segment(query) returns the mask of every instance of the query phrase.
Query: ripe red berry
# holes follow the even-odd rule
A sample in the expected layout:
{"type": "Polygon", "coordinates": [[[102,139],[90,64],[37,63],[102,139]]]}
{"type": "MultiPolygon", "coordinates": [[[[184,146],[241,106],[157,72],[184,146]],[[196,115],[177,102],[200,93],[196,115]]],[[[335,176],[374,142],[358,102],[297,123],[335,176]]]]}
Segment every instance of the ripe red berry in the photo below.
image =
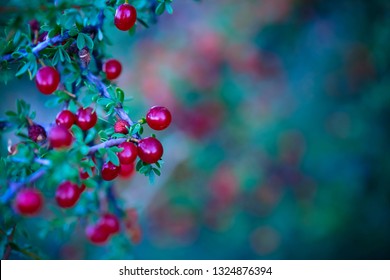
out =
{"type": "Polygon", "coordinates": [[[107,60],[103,65],[103,72],[105,73],[108,80],[113,80],[119,77],[122,71],[122,66],[120,62],[118,60],[114,59],[109,59],[111,60],[107,60]]]}
{"type": "Polygon", "coordinates": [[[162,130],[166,128],[170,125],[172,119],[171,114],[167,108],[160,106],[153,106],[148,112],[146,116],[146,119],[147,123],[152,129],[157,130],[162,130]]]}
{"type": "Polygon", "coordinates": [[[151,137],[146,137],[148,138],[141,139],[138,144],[138,155],[142,161],[143,161],[150,164],[152,163],[156,163],[159,159],[160,160],[163,154],[163,147],[159,140],[155,138],[151,137]]]}
{"type": "Polygon", "coordinates": [[[130,29],[135,25],[137,17],[137,13],[136,9],[132,6],[126,3],[121,5],[117,8],[115,15],[114,22],[115,25],[119,30],[126,31],[130,29]]]}
{"type": "Polygon", "coordinates": [[[52,94],[57,88],[59,84],[60,80],[60,76],[56,69],[52,67],[46,66],[44,66],[37,71],[36,78],[36,85],[39,91],[44,94],[47,95],[52,94]]]}
{"type": "Polygon", "coordinates": [[[120,228],[120,224],[119,220],[115,215],[108,213],[104,215],[103,215],[99,221],[98,224],[106,228],[110,235],[111,234],[115,234],[119,232],[120,228]]]}
{"type": "Polygon", "coordinates": [[[117,146],[120,148],[124,148],[123,149],[122,151],[117,153],[119,160],[121,164],[129,164],[134,162],[137,156],[137,147],[132,143],[128,142],[124,142],[117,146]]]}
{"type": "Polygon", "coordinates": [[[63,126],[68,129],[75,123],[76,118],[74,114],[71,111],[67,110],[63,110],[57,115],[56,120],[56,124],[60,126],[60,125],[63,126]]]}
{"type": "Polygon", "coordinates": [[[93,127],[94,127],[97,122],[97,115],[90,106],[86,108],[79,108],[77,112],[76,120],[76,124],[83,130],[87,130],[93,127]]]}
{"type": "Polygon", "coordinates": [[[120,166],[117,166],[115,165],[111,162],[107,162],[103,164],[101,172],[102,179],[107,180],[105,181],[110,181],[116,178],[118,175],[120,171],[120,166]]]}
{"type": "Polygon", "coordinates": [[[55,126],[50,130],[49,135],[49,140],[51,147],[56,148],[65,148],[71,146],[73,142],[73,137],[69,130],[62,126],[55,126]]]}
{"type": "Polygon", "coordinates": [[[55,198],[57,202],[58,205],[63,208],[69,208],[74,206],[78,200],[80,196],[81,193],[79,187],[75,184],[69,181],[64,181],[66,182],[61,183],[58,187],[55,194],[55,198]]]}
{"type": "Polygon", "coordinates": [[[14,206],[17,212],[23,215],[33,215],[38,213],[41,208],[43,204],[43,198],[41,194],[38,190],[34,189],[23,189],[17,193],[14,206]]]}
{"type": "Polygon", "coordinates": [[[89,240],[93,243],[95,244],[102,245],[106,243],[110,235],[106,227],[102,225],[98,224],[96,225],[91,225],[87,226],[86,231],[86,235],[89,240]]]}
{"type": "Polygon", "coordinates": [[[126,128],[130,126],[128,122],[124,120],[117,120],[115,124],[114,125],[114,129],[115,133],[119,133],[126,134],[128,133],[128,128],[126,128]]]}
{"type": "Polygon", "coordinates": [[[35,142],[40,142],[46,140],[47,136],[45,129],[41,126],[36,124],[34,124],[28,127],[28,134],[29,138],[35,142]]]}
{"type": "Polygon", "coordinates": [[[121,164],[121,168],[120,170],[119,177],[125,179],[129,179],[135,172],[135,164],[134,162],[130,164],[121,164]]]}

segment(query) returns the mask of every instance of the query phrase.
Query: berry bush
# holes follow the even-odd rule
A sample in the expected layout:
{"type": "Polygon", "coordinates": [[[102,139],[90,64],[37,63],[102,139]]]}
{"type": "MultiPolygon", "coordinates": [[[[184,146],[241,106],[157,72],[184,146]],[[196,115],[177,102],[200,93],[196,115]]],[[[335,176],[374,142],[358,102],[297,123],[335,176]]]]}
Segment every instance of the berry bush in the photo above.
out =
{"type": "Polygon", "coordinates": [[[148,177],[151,183],[160,175],[163,162],[163,145],[155,134],[144,135],[144,125],[157,132],[168,128],[172,119],[169,109],[157,105],[150,108],[142,119],[134,119],[127,94],[115,84],[115,80],[120,76],[125,65],[106,50],[110,40],[106,30],[108,24],[123,32],[123,36],[136,36],[136,29],[147,28],[157,22],[157,17],[166,12],[172,14],[172,0],[162,0],[154,1],[142,0],[54,1],[36,0],[27,2],[9,1],[0,7],[0,61],[1,79],[5,82],[11,79],[26,76],[35,83],[36,91],[28,94],[41,94],[46,96],[45,106],[58,108],[56,119],[47,119],[44,124],[35,121],[37,115],[44,115],[45,111],[37,111],[24,100],[17,100],[14,107],[1,116],[0,128],[2,133],[12,134],[7,144],[8,154],[0,159],[1,244],[4,258],[15,257],[40,258],[30,239],[27,225],[34,222],[34,216],[43,215],[47,222],[35,237],[43,239],[53,230],[71,231],[77,224],[85,229],[85,237],[94,245],[106,244],[112,235],[127,233],[121,240],[125,243],[137,243],[141,237],[135,209],[124,209],[113,190],[113,180],[119,177],[128,178],[133,176],[134,170],[148,177]]]}

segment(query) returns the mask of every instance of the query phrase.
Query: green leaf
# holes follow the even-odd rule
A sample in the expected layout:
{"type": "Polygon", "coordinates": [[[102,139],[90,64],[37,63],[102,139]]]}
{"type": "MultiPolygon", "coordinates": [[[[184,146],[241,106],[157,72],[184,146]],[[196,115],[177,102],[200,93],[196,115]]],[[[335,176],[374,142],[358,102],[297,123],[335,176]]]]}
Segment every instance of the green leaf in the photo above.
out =
{"type": "Polygon", "coordinates": [[[150,173],[151,167],[150,165],[145,165],[141,167],[139,171],[141,174],[147,174],[149,171],[150,173]]]}
{"type": "Polygon", "coordinates": [[[108,134],[103,130],[101,130],[101,132],[100,130],[98,134],[99,136],[102,140],[106,140],[108,138],[108,134]]]}
{"type": "Polygon", "coordinates": [[[19,69],[19,71],[14,75],[17,77],[18,77],[22,75],[28,70],[30,65],[29,63],[25,63],[25,65],[19,69]]]}
{"type": "Polygon", "coordinates": [[[91,50],[93,50],[94,46],[94,43],[91,37],[87,35],[85,35],[85,39],[87,47],[91,50]]]}
{"type": "Polygon", "coordinates": [[[119,159],[115,152],[114,153],[111,149],[107,149],[107,154],[109,161],[111,161],[114,165],[119,166],[120,164],[119,159]]]}
{"type": "Polygon", "coordinates": [[[136,171],[139,171],[142,167],[144,165],[142,160],[139,159],[136,165],[136,171]]]}
{"type": "Polygon", "coordinates": [[[83,145],[80,147],[80,151],[82,155],[87,155],[89,151],[89,147],[85,145],[83,145]]]}
{"type": "Polygon", "coordinates": [[[116,98],[117,98],[119,102],[123,103],[124,101],[125,94],[123,90],[119,88],[116,88],[116,98]]]}
{"type": "Polygon", "coordinates": [[[69,31],[69,36],[71,37],[76,36],[79,32],[79,28],[78,30],[77,26],[73,26],[69,31]]]}
{"type": "Polygon", "coordinates": [[[135,24],[131,29],[130,28],[128,32],[130,36],[134,36],[136,32],[136,29],[137,25],[135,24]]]}
{"type": "Polygon", "coordinates": [[[153,185],[155,181],[155,173],[154,172],[150,172],[148,173],[150,185],[151,183],[153,185]]]}
{"type": "Polygon", "coordinates": [[[152,168],[153,172],[158,176],[162,175],[161,174],[161,171],[160,170],[156,168],[152,168]]]}
{"type": "Polygon", "coordinates": [[[83,49],[84,48],[86,43],[84,34],[83,33],[79,33],[77,37],[77,46],[79,50],[83,49]]]}
{"type": "Polygon", "coordinates": [[[73,134],[78,141],[82,142],[84,137],[83,132],[80,127],[76,126],[78,125],[73,125],[71,129],[73,133],[73,134]]]}
{"type": "Polygon", "coordinates": [[[97,101],[98,104],[102,106],[106,106],[111,103],[112,103],[112,100],[108,98],[99,98],[97,101]]]}
{"type": "Polygon", "coordinates": [[[165,8],[168,13],[169,14],[173,14],[173,9],[171,5],[167,3],[166,2],[165,8]]]}

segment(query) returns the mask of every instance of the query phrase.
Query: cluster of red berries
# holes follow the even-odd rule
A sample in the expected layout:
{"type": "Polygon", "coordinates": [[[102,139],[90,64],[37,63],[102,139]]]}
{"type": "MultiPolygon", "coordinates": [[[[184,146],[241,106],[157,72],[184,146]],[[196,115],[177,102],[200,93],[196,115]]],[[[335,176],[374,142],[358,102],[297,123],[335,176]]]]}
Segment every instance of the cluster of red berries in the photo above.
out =
{"type": "MultiPolygon", "coordinates": [[[[111,181],[121,174],[123,168],[127,173],[133,171],[134,167],[134,163],[137,157],[137,156],[144,162],[151,164],[155,163],[160,160],[163,154],[163,147],[159,140],[153,137],[147,137],[138,141],[137,146],[130,142],[124,142],[117,146],[123,150],[117,153],[120,163],[119,167],[110,162],[104,163],[101,171],[101,175],[104,180],[111,181]]],[[[146,123],[153,129],[158,130],[162,130],[168,127],[171,122],[171,114],[167,108],[159,106],[153,106],[148,112],[146,116],[146,123]]],[[[124,120],[118,120],[114,126],[114,132],[125,134],[129,133],[128,126],[129,128],[129,123],[124,120]]]]}
{"type": "Polygon", "coordinates": [[[97,244],[103,244],[107,242],[110,236],[114,235],[120,231],[120,224],[119,219],[115,215],[108,213],[107,213],[102,216],[101,216],[99,220],[96,224],[92,224],[87,226],[85,232],[87,237],[92,243],[97,244]]]}
{"type": "MultiPolygon", "coordinates": [[[[80,129],[85,131],[94,127],[98,120],[97,115],[92,107],[79,108],[75,114],[69,110],[65,109],[58,113],[55,121],[56,125],[52,127],[47,136],[45,129],[40,125],[30,122],[28,128],[28,136],[37,143],[47,139],[52,149],[68,148],[73,144],[74,138],[70,130],[73,125],[77,125],[80,129]]],[[[118,177],[127,178],[135,172],[135,162],[138,156],[145,163],[152,164],[160,160],[163,154],[163,147],[159,140],[153,137],[148,137],[141,139],[129,140],[118,145],[121,151],[117,153],[120,164],[117,166],[110,161],[104,162],[100,171],[101,179],[110,181],[118,177]]],[[[120,223],[118,217],[112,214],[106,213],[100,217],[97,223],[88,225],[85,231],[87,237],[93,244],[104,244],[113,234],[120,232],[120,223]]],[[[20,214],[29,216],[37,214],[43,206],[44,201],[42,193],[34,188],[24,188],[17,193],[14,203],[15,210],[20,214]]],[[[60,208],[70,208],[75,206],[86,187],[82,183],[80,187],[76,183],[69,181],[64,181],[56,188],[55,199],[60,208]]],[[[42,94],[49,95],[56,91],[60,83],[61,78],[59,72],[52,66],[43,66],[37,71],[35,82],[38,89],[42,94]]],[[[158,130],[163,130],[171,124],[171,113],[165,107],[153,106],[146,115],[146,122],[151,129],[158,130]]],[[[126,3],[118,7],[115,14],[114,23],[119,30],[126,31],[130,29],[135,25],[137,18],[137,10],[132,6],[126,3]]],[[[118,79],[122,71],[122,64],[117,59],[109,59],[103,64],[102,69],[108,81],[118,79]]],[[[125,228],[130,233],[132,240],[139,242],[141,232],[136,217],[133,213],[130,218],[125,221],[125,228]]],[[[129,135],[130,124],[126,121],[119,119],[114,125],[114,132],[129,135]]],[[[80,180],[87,180],[90,176],[85,170],[80,169],[80,180]]],[[[91,173],[96,174],[94,166],[91,173]]]]}

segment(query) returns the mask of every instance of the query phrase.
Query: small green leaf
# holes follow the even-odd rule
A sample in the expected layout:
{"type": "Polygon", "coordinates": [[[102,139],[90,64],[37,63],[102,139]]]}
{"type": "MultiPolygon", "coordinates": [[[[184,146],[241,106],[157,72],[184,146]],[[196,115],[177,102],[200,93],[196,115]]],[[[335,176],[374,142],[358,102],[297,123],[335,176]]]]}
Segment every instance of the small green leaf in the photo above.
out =
{"type": "Polygon", "coordinates": [[[120,164],[119,159],[115,152],[114,153],[111,149],[107,149],[107,154],[109,161],[111,161],[114,165],[119,166],[120,164]]]}
{"type": "Polygon", "coordinates": [[[91,37],[87,35],[84,35],[85,37],[86,44],[89,49],[92,50],[93,50],[94,46],[94,43],[91,37]]]}
{"type": "Polygon", "coordinates": [[[123,90],[119,88],[116,88],[116,98],[117,98],[119,102],[123,103],[124,101],[125,94],[123,90]]]}
{"type": "Polygon", "coordinates": [[[102,106],[106,106],[112,102],[112,100],[108,98],[99,98],[97,101],[98,104],[102,106]]]}
{"type": "Polygon", "coordinates": [[[138,160],[137,164],[136,165],[136,171],[138,171],[142,168],[143,164],[143,161],[142,160],[138,160]]]}
{"type": "Polygon", "coordinates": [[[169,14],[173,14],[173,9],[171,5],[167,3],[165,4],[165,8],[168,13],[169,14]]]}
{"type": "Polygon", "coordinates": [[[150,173],[151,167],[150,165],[145,165],[141,167],[139,171],[141,174],[147,174],[149,171],[150,173]]]}
{"type": "Polygon", "coordinates": [[[89,151],[89,147],[85,145],[83,145],[80,147],[80,151],[82,155],[87,155],[89,151]]]}
{"type": "Polygon", "coordinates": [[[85,41],[85,37],[83,33],[79,33],[77,37],[77,46],[79,50],[80,50],[84,48],[86,43],[85,41]]]}
{"type": "Polygon", "coordinates": [[[84,137],[83,132],[80,127],[76,126],[78,125],[73,125],[71,129],[73,133],[73,134],[78,141],[82,142],[84,137]]]}
{"type": "Polygon", "coordinates": [[[79,28],[78,30],[77,26],[73,26],[69,31],[69,36],[71,37],[76,36],[79,32],[79,28]]]}
{"type": "Polygon", "coordinates": [[[148,177],[149,175],[149,180],[150,184],[152,184],[153,185],[155,181],[155,173],[153,172],[149,172],[148,177]]]}
{"type": "Polygon", "coordinates": [[[30,65],[29,63],[25,63],[25,65],[19,69],[19,71],[14,75],[17,77],[18,77],[22,75],[28,70],[30,65]]]}

